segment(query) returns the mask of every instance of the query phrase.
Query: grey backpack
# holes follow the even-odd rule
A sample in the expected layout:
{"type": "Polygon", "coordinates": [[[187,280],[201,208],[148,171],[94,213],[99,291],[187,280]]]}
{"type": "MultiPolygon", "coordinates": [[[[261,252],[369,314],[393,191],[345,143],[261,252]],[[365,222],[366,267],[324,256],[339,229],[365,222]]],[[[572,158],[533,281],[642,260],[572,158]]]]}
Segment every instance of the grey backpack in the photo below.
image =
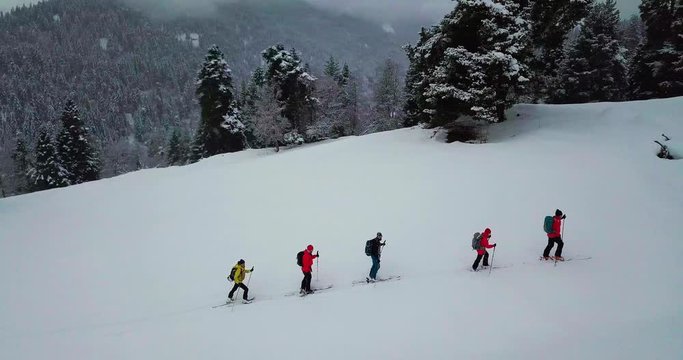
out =
{"type": "Polygon", "coordinates": [[[479,232],[475,232],[472,239],[472,246],[473,250],[477,250],[481,248],[481,242],[482,236],[479,232]]]}

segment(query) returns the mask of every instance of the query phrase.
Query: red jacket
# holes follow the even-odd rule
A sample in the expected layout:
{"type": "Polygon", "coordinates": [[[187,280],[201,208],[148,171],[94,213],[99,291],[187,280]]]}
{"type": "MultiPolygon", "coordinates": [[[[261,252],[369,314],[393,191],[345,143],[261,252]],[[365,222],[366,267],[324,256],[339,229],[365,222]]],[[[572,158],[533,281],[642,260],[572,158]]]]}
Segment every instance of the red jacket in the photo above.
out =
{"type": "Polygon", "coordinates": [[[494,246],[489,244],[489,239],[491,235],[491,231],[488,227],[482,234],[482,238],[480,243],[481,247],[477,250],[478,255],[483,255],[487,252],[486,251],[485,249],[489,248],[493,248],[494,246]]]}
{"type": "Polygon", "coordinates": [[[553,219],[553,224],[552,226],[553,232],[548,234],[549,239],[550,238],[556,238],[561,237],[561,226],[562,218],[559,216],[554,216],[553,219]]]}
{"type": "Polygon", "coordinates": [[[302,271],[308,273],[308,272],[312,272],[313,259],[314,259],[318,256],[313,254],[307,250],[305,250],[302,259],[303,266],[302,264],[302,271]]]}

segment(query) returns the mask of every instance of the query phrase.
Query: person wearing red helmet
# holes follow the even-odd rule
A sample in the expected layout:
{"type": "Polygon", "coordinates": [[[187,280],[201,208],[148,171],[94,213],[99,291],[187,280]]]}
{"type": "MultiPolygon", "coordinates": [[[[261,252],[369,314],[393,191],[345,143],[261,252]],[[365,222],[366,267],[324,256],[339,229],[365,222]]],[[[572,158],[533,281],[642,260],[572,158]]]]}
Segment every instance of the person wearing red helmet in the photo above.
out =
{"type": "Polygon", "coordinates": [[[480,247],[476,249],[477,253],[477,257],[472,267],[476,272],[480,262],[483,257],[483,266],[485,267],[489,266],[488,260],[489,258],[489,254],[485,249],[496,247],[497,244],[490,245],[489,240],[491,236],[491,230],[487,227],[481,235],[480,247]]]}
{"type": "Polygon", "coordinates": [[[319,253],[313,254],[314,247],[312,245],[308,245],[306,249],[303,253],[302,260],[302,270],[304,277],[301,283],[301,293],[309,294],[313,292],[311,288],[312,270],[313,260],[319,257],[319,253]]]}
{"type": "Polygon", "coordinates": [[[549,260],[564,261],[564,258],[562,256],[562,252],[564,244],[561,236],[562,234],[562,221],[567,217],[561,210],[557,209],[553,218],[552,231],[547,234],[548,240],[547,246],[544,250],[543,255],[543,260],[549,260]],[[550,252],[554,246],[556,242],[558,246],[555,252],[555,256],[550,258],[550,252]]]}

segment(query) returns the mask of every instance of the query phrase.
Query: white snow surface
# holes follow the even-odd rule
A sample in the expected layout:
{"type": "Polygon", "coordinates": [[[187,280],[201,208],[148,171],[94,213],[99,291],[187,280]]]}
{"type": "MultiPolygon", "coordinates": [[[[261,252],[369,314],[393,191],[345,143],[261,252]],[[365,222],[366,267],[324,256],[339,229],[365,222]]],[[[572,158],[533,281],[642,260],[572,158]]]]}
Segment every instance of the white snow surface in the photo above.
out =
{"type": "Polygon", "coordinates": [[[564,106],[518,105],[510,111],[510,121],[492,127],[488,144],[443,143],[429,130],[414,128],[325,142],[280,151],[254,150],[213,157],[189,166],[147,170],[82,185],[0,200],[0,359],[547,359],[681,359],[683,354],[683,240],[680,223],[683,212],[683,162],[656,158],[659,133],[683,140],[683,98],[642,102],[564,106]],[[537,261],[547,242],[541,222],[558,207],[567,214],[564,257],[589,256],[593,259],[554,264],[537,261]],[[249,284],[255,303],[211,309],[226,299],[228,270],[241,258],[256,268],[249,284]],[[322,255],[312,285],[335,284],[330,291],[302,298],[283,294],[297,290],[302,277],[294,255],[311,242],[322,255]],[[371,265],[362,248],[379,230],[386,240],[379,276],[402,275],[401,281],[351,287],[352,281],[365,278],[371,265]],[[496,248],[494,264],[509,267],[476,273],[468,271],[475,256],[470,247],[472,233],[491,227],[496,248]]]}

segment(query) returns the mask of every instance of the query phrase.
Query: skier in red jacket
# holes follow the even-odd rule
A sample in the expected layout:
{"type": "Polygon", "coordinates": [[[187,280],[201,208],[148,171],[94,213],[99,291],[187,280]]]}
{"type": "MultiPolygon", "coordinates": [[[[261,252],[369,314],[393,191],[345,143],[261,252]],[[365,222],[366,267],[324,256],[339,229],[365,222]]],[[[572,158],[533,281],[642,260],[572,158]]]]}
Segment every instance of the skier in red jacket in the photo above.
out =
{"type": "Polygon", "coordinates": [[[312,271],[313,259],[320,257],[318,252],[314,256],[312,253],[314,248],[312,245],[308,245],[302,256],[302,270],[304,277],[301,283],[301,288],[300,292],[308,294],[313,293],[311,287],[312,271]]]}
{"type": "Polygon", "coordinates": [[[489,255],[486,249],[496,247],[497,244],[489,245],[489,239],[491,236],[491,230],[487,227],[481,235],[482,236],[480,246],[477,250],[477,257],[472,267],[474,271],[477,271],[478,266],[483,257],[483,266],[485,267],[489,266],[488,259],[489,259],[489,255]]]}
{"type": "Polygon", "coordinates": [[[566,219],[566,215],[563,214],[561,210],[557,209],[553,218],[552,232],[547,234],[548,238],[548,243],[543,253],[543,260],[549,260],[554,259],[560,261],[564,261],[564,258],[561,256],[564,244],[561,236],[562,220],[566,219]],[[551,250],[554,246],[554,242],[558,244],[555,254],[554,258],[551,258],[549,255],[551,250]]]}

